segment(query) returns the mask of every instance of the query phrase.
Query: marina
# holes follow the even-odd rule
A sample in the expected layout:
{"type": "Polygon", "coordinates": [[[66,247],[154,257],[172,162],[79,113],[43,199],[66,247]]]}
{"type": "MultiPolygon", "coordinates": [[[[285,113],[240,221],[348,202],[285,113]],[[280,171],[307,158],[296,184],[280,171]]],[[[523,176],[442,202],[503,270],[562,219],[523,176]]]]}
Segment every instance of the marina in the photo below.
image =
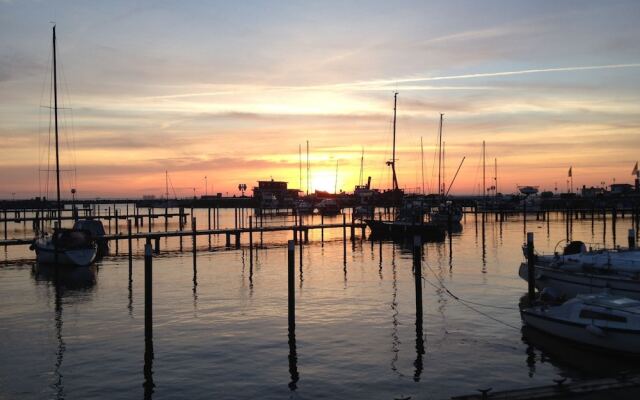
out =
{"type": "Polygon", "coordinates": [[[640,231],[639,102],[640,6],[634,1],[537,3],[518,0],[439,2],[268,1],[222,2],[56,2],[0,1],[0,116],[0,399],[244,399],[463,400],[640,399],[640,231]]]}

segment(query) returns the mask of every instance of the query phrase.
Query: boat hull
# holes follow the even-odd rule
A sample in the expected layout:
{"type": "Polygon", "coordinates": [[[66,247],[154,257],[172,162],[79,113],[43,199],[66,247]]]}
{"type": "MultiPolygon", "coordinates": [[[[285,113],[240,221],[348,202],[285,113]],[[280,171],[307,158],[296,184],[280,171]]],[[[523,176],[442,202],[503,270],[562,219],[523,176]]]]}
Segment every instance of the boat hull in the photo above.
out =
{"type": "Polygon", "coordinates": [[[57,249],[49,242],[37,242],[34,245],[34,249],[36,253],[36,261],[41,264],[63,265],[70,266],[89,266],[95,261],[97,253],[97,247],[95,246],[87,248],[75,249],[57,249]]]}
{"type": "Polygon", "coordinates": [[[365,220],[365,222],[371,231],[372,235],[379,236],[408,237],[418,235],[425,239],[440,241],[444,240],[446,235],[445,229],[434,224],[407,224],[390,221],[372,220],[365,220]]]}
{"type": "MultiPolygon", "coordinates": [[[[634,299],[640,300],[640,279],[614,274],[604,274],[568,271],[558,268],[535,265],[535,285],[537,289],[542,290],[548,287],[558,291],[568,297],[573,297],[579,294],[601,293],[605,288],[613,295],[622,296],[634,299]]],[[[528,281],[528,267],[527,263],[522,263],[519,269],[519,276],[526,281],[528,281]]]]}
{"type": "Polygon", "coordinates": [[[551,335],[582,344],[612,351],[621,352],[628,354],[640,355],[640,330],[634,329],[609,328],[603,324],[584,324],[550,317],[538,314],[534,311],[525,309],[521,311],[521,317],[526,325],[551,335]],[[589,329],[590,326],[595,326],[597,329],[589,329]],[[594,331],[601,333],[597,335],[594,331]]]}

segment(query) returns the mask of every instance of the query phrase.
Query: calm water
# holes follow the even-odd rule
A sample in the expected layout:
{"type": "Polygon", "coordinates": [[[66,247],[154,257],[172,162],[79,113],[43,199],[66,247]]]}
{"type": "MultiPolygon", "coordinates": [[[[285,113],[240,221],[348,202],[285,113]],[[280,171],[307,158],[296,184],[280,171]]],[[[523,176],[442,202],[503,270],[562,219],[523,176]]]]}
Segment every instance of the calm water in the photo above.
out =
{"type": "MultiPolygon", "coordinates": [[[[489,387],[499,390],[550,383],[559,376],[581,379],[611,375],[630,367],[620,361],[594,356],[539,334],[522,331],[517,305],[527,286],[517,275],[525,229],[521,219],[500,223],[489,219],[484,225],[470,213],[463,222],[463,230],[444,243],[424,244],[423,333],[416,332],[415,290],[410,248],[395,242],[347,241],[346,260],[343,256],[342,229],[326,230],[322,245],[319,231],[312,231],[302,254],[302,267],[296,247],[296,357],[290,357],[287,324],[287,272],[285,243],[292,233],[255,234],[254,242],[263,246],[255,251],[251,267],[248,248],[223,251],[224,237],[212,238],[210,251],[208,237],[198,237],[197,271],[194,275],[190,239],[183,239],[183,253],[178,239],[162,239],[162,253],[154,258],[154,359],[145,366],[155,386],[147,395],[157,399],[188,398],[301,398],[445,398],[489,387]],[[467,302],[459,302],[447,293],[445,288],[467,302]]],[[[142,240],[137,243],[131,287],[124,241],[119,244],[120,255],[108,256],[92,269],[65,271],[54,285],[51,271],[35,267],[27,247],[2,248],[4,262],[0,266],[0,398],[128,399],[144,397],[145,365],[142,240]]],[[[549,222],[529,220],[525,230],[535,232],[536,249],[550,252],[567,234],[566,225],[558,214],[549,222]]],[[[573,223],[571,237],[588,242],[614,244],[611,222],[580,220],[573,223]]],[[[617,242],[624,245],[631,219],[619,219],[616,226],[617,242]]],[[[20,223],[10,225],[10,237],[29,236],[20,223]]],[[[233,225],[233,211],[222,211],[222,225],[233,225]]],[[[197,219],[206,222],[206,212],[198,211],[197,219]]],[[[283,224],[284,216],[269,221],[275,225],[283,224]]]]}

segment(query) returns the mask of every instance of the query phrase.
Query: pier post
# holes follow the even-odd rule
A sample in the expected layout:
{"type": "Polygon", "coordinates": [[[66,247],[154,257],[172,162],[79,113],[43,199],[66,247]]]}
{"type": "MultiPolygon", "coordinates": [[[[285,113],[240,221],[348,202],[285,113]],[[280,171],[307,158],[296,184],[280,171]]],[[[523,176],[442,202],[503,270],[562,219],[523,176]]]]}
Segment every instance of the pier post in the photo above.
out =
{"type": "Polygon", "coordinates": [[[7,240],[7,211],[5,207],[4,211],[3,216],[4,214],[4,239],[7,240]]]}
{"type": "Polygon", "coordinates": [[[346,239],[346,216],[347,215],[343,214],[343,227],[342,225],[343,231],[343,259],[345,266],[346,264],[346,254],[347,250],[346,239]]]}
{"type": "Polygon", "coordinates": [[[241,233],[238,231],[236,231],[235,236],[235,245],[236,249],[239,249],[241,245],[241,233]]]}
{"type": "Polygon", "coordinates": [[[151,206],[148,210],[148,232],[152,232],[152,209],[151,206]]]}
{"type": "Polygon", "coordinates": [[[154,238],[155,244],[155,248],[154,250],[155,254],[159,254],[160,252],[160,239],[162,239],[158,236],[154,238]]]}
{"type": "Polygon", "coordinates": [[[354,217],[353,212],[352,210],[351,218],[350,235],[350,240],[355,240],[355,232],[354,217]]]}
{"type": "MultiPolygon", "coordinates": [[[[208,225],[208,230],[211,231],[211,208],[209,205],[208,210],[208,222],[207,227],[208,225]]],[[[209,249],[211,246],[211,235],[209,232],[208,239],[209,249]]]]}
{"type": "Polygon", "coordinates": [[[169,207],[165,206],[164,218],[165,226],[165,231],[168,231],[168,208],[169,207]]]}
{"type": "Polygon", "coordinates": [[[131,281],[132,273],[132,266],[133,262],[132,253],[132,231],[131,220],[127,218],[127,232],[128,254],[128,260],[129,274],[129,278],[131,281]]]}
{"type": "Polygon", "coordinates": [[[628,245],[629,249],[634,249],[636,246],[636,237],[635,230],[633,229],[629,229],[628,234],[628,245]]]}
{"type": "Polygon", "coordinates": [[[251,265],[253,261],[253,217],[249,215],[248,219],[249,229],[249,242],[250,260],[251,265]]]}
{"type": "Polygon", "coordinates": [[[196,258],[197,246],[196,225],[196,217],[192,216],[191,220],[192,236],[192,244],[193,262],[194,270],[196,266],[196,258]]]}
{"type": "Polygon", "coordinates": [[[107,214],[108,222],[108,233],[111,234],[111,207],[108,207],[108,216],[107,214]]]}
{"type": "Polygon", "coordinates": [[[152,265],[153,261],[152,250],[150,243],[145,243],[145,250],[144,262],[145,268],[145,281],[144,285],[145,289],[144,295],[145,303],[145,340],[152,340],[153,334],[152,320],[153,316],[152,303],[153,299],[152,292],[152,265]]]}
{"type": "Polygon", "coordinates": [[[288,243],[288,323],[290,331],[295,330],[295,244],[293,240],[289,240],[288,243]]]}
{"type": "Polygon", "coordinates": [[[422,270],[421,266],[422,250],[422,241],[420,235],[414,236],[413,251],[414,276],[415,286],[416,321],[415,323],[416,329],[416,359],[414,363],[415,368],[414,381],[418,382],[423,369],[423,363],[422,358],[425,353],[423,334],[423,317],[422,294],[422,270]]]}
{"type": "Polygon", "coordinates": [[[534,242],[534,236],[533,232],[527,232],[527,251],[528,273],[528,295],[531,305],[535,299],[535,265],[534,242]]]}

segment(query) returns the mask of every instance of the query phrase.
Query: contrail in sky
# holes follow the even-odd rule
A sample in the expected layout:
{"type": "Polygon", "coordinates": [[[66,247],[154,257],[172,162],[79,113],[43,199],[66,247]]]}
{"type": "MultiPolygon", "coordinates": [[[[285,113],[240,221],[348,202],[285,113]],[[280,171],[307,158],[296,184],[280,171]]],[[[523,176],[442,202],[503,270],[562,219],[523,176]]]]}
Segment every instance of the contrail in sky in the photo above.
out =
{"type": "MultiPolygon", "coordinates": [[[[584,66],[568,67],[548,68],[532,69],[512,71],[466,74],[458,75],[427,77],[421,77],[381,80],[359,82],[343,85],[352,86],[381,85],[386,85],[402,83],[421,82],[446,80],[465,79],[488,77],[494,77],[520,75],[540,73],[559,72],[614,69],[640,67],[640,63],[632,63],[628,64],[616,64],[593,66],[584,66]]],[[[342,86],[341,83],[336,86],[342,86]]]]}

